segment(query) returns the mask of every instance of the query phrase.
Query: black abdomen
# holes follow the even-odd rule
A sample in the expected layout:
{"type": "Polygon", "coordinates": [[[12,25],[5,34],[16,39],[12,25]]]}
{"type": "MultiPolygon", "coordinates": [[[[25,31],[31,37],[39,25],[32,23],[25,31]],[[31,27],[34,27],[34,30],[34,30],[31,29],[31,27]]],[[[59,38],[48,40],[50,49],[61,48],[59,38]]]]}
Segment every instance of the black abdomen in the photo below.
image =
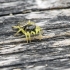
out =
{"type": "Polygon", "coordinates": [[[35,31],[36,26],[34,25],[25,25],[24,28],[25,32],[26,31],[32,32],[30,31],[35,31]]]}

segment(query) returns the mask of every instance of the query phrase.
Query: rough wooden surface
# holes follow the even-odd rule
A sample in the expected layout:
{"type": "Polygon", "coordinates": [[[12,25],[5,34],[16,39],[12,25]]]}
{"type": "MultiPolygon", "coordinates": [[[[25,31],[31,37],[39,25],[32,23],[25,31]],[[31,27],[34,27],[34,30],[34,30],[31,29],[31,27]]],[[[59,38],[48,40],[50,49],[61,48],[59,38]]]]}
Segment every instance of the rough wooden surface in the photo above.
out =
{"type": "Polygon", "coordinates": [[[1,16],[10,14],[10,13],[17,14],[17,13],[22,13],[22,12],[25,13],[26,12],[36,11],[36,10],[44,10],[44,9],[54,9],[55,7],[56,9],[60,9],[60,8],[69,8],[70,7],[70,0],[19,0],[17,1],[17,0],[0,0],[0,14],[1,16]],[[24,12],[23,11],[24,11],[24,12]]]}
{"type": "Polygon", "coordinates": [[[0,21],[0,70],[70,70],[70,8],[69,10],[70,5],[70,1],[68,0],[37,0],[18,0],[20,1],[14,0],[0,0],[0,16],[1,14],[0,21]],[[29,20],[29,19],[34,22],[38,25],[43,29],[43,39],[40,41],[39,41],[37,36],[34,41],[33,39],[32,42],[27,44],[24,36],[14,37],[14,33],[12,29],[12,26],[16,25],[19,21],[25,21],[29,20]],[[15,15],[10,15],[8,14],[12,13],[15,15]],[[40,2],[40,1],[44,1],[42,2],[40,2]]]}

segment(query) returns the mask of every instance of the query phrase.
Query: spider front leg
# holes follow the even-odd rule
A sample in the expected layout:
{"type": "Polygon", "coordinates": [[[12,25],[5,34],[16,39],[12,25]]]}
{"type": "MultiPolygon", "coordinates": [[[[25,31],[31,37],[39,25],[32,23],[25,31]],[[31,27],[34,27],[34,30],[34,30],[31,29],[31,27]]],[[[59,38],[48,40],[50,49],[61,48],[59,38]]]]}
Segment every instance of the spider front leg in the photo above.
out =
{"type": "Polygon", "coordinates": [[[27,33],[28,39],[31,43],[31,34],[28,32],[27,33]]]}
{"type": "Polygon", "coordinates": [[[14,36],[18,35],[18,33],[22,30],[18,30],[14,35],[14,36]]]}
{"type": "Polygon", "coordinates": [[[31,37],[29,32],[25,33],[25,34],[27,42],[28,44],[28,39],[31,43],[31,37]]]}

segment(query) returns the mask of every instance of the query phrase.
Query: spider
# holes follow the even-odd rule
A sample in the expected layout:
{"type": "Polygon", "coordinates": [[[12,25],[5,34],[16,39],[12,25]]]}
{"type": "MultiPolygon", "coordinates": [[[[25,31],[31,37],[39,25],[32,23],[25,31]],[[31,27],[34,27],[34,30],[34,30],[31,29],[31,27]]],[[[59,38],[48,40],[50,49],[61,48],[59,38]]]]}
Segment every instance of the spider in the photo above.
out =
{"type": "Polygon", "coordinates": [[[20,32],[26,36],[27,44],[29,40],[31,43],[31,36],[34,36],[39,35],[40,37],[39,38],[41,41],[42,34],[41,33],[42,29],[33,22],[30,21],[30,20],[26,23],[28,24],[23,25],[25,26],[17,25],[12,27],[12,28],[17,29],[19,30],[15,33],[15,37],[19,32],[20,34],[20,32]]]}

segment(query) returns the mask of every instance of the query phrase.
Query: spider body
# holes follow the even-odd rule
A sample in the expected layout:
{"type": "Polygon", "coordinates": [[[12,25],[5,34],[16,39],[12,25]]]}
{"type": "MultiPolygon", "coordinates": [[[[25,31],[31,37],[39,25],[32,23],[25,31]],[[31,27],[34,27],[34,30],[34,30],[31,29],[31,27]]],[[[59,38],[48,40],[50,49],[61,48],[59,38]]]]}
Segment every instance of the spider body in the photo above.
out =
{"type": "Polygon", "coordinates": [[[23,27],[26,32],[29,31],[29,32],[34,31],[35,31],[36,27],[37,26],[33,25],[29,24],[30,25],[26,25],[23,27]]]}
{"type": "Polygon", "coordinates": [[[31,36],[39,35],[40,37],[39,37],[41,41],[41,35],[42,36],[41,32],[41,28],[40,27],[36,25],[32,22],[29,20],[26,25],[22,26],[21,25],[13,26],[14,29],[18,29],[18,30],[15,35],[16,35],[21,32],[23,34],[26,36],[27,44],[29,40],[31,43],[31,36]]]}

